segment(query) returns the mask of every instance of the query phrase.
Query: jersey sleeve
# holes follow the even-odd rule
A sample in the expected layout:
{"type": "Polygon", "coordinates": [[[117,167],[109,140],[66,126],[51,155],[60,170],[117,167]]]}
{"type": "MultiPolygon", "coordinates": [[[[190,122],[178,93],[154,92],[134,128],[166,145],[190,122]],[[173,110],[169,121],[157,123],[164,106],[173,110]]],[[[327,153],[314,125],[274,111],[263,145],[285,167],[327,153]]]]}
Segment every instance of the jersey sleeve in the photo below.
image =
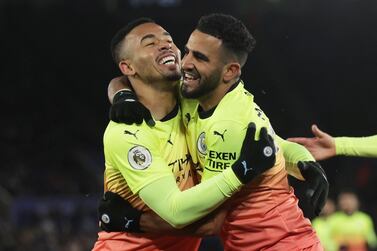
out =
{"type": "Polygon", "coordinates": [[[172,175],[172,171],[168,168],[168,164],[163,159],[159,145],[159,140],[150,130],[143,127],[133,126],[129,129],[126,125],[109,122],[114,124],[111,124],[105,133],[104,142],[105,157],[107,165],[111,165],[119,170],[133,193],[137,195],[138,191],[152,182],[161,178],[172,175]]]}
{"type": "Polygon", "coordinates": [[[119,170],[133,193],[137,193],[144,202],[162,218],[176,228],[181,228],[203,217],[215,209],[222,203],[241,188],[242,184],[237,178],[231,169],[228,170],[210,181],[202,183],[184,191],[180,191],[177,185],[172,171],[162,157],[160,151],[159,140],[150,130],[135,126],[129,129],[124,125],[111,122],[105,133],[104,142],[106,164],[116,166],[119,170]]]}
{"type": "Polygon", "coordinates": [[[276,135],[275,139],[278,144],[282,150],[285,160],[285,164],[288,174],[300,180],[305,180],[300,171],[297,165],[298,161],[315,161],[315,159],[305,147],[296,143],[288,141],[283,139],[277,135],[276,135]]]}
{"type": "Polygon", "coordinates": [[[375,136],[363,137],[335,137],[336,153],[338,155],[356,156],[365,157],[377,157],[377,135],[373,135],[375,136]]]}
{"type": "Polygon", "coordinates": [[[233,169],[228,169],[210,180],[204,181],[197,185],[189,189],[182,191],[178,189],[174,179],[169,177],[163,178],[155,181],[142,189],[139,194],[143,201],[162,218],[171,225],[176,228],[182,228],[200,219],[214,210],[242,187],[242,185],[232,170],[233,169]]]}

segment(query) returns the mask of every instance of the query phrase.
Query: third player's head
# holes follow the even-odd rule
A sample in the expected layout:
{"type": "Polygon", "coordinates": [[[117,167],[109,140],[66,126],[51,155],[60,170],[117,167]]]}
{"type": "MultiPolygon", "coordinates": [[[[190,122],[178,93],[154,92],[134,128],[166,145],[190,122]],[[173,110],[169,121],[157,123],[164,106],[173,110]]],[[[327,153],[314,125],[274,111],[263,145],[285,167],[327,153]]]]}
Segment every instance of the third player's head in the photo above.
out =
{"type": "Polygon", "coordinates": [[[139,18],[129,23],[117,32],[113,38],[111,44],[112,55],[114,60],[124,75],[128,76],[131,82],[134,80],[140,81],[146,84],[152,84],[156,87],[163,88],[171,86],[171,82],[175,82],[181,78],[180,63],[180,52],[177,48],[168,32],[150,18],[139,18]]]}
{"type": "Polygon", "coordinates": [[[220,86],[226,88],[237,81],[240,76],[242,67],[245,63],[248,55],[255,46],[255,40],[241,21],[229,15],[221,14],[212,14],[202,17],[199,21],[197,26],[190,36],[185,48],[184,56],[182,60],[182,67],[184,79],[181,89],[184,97],[191,98],[200,98],[205,97],[220,86]]]}

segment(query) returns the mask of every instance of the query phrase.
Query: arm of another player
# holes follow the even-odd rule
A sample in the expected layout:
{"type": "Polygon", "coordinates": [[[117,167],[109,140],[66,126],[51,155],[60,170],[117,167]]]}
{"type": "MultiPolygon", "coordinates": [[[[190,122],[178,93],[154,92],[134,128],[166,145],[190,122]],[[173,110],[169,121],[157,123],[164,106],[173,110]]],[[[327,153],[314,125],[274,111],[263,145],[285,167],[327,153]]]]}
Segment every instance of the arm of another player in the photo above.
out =
{"type": "Polygon", "coordinates": [[[285,160],[286,167],[288,174],[302,181],[306,180],[305,179],[297,165],[299,161],[314,161],[314,158],[306,148],[301,145],[288,141],[283,139],[277,135],[274,137],[278,144],[281,148],[282,149],[285,160]]]}
{"type": "Polygon", "coordinates": [[[202,219],[192,224],[181,229],[174,228],[153,211],[143,212],[135,208],[126,200],[119,195],[115,193],[108,191],[104,195],[99,202],[98,211],[100,226],[105,232],[140,232],[164,234],[175,235],[188,235],[203,236],[214,235],[219,233],[228,209],[228,203],[225,203],[220,207],[202,219]],[[127,219],[127,226],[125,223],[125,219],[127,219]]]}
{"type": "Polygon", "coordinates": [[[254,123],[250,123],[245,129],[246,133],[242,145],[239,157],[231,166],[223,171],[219,174],[193,187],[182,192],[175,186],[176,191],[172,192],[175,180],[171,179],[157,180],[140,190],[139,195],[153,211],[157,212],[165,220],[175,228],[181,228],[201,218],[216,208],[239,189],[242,185],[250,182],[257,176],[273,167],[275,162],[275,149],[273,139],[267,132],[267,128],[261,128],[259,140],[255,140],[256,131],[256,127],[254,123]],[[171,220],[174,219],[174,224],[171,220]],[[168,186],[168,182],[171,182],[168,186]]]}
{"type": "Polygon", "coordinates": [[[320,130],[316,125],[312,125],[312,131],[315,137],[313,138],[290,138],[286,140],[298,143],[303,145],[312,153],[316,160],[321,160],[329,158],[338,155],[354,156],[365,157],[377,157],[377,135],[366,137],[334,137],[320,130]]]}
{"type": "Polygon", "coordinates": [[[227,207],[224,207],[226,203],[208,215],[198,221],[191,224],[181,229],[175,229],[169,224],[156,214],[153,212],[142,213],[140,220],[140,228],[143,232],[150,233],[176,235],[182,235],[199,236],[199,237],[215,235],[219,234],[223,223],[228,212],[227,207]]]}
{"type": "MultiPolygon", "coordinates": [[[[112,165],[118,168],[126,180],[131,190],[136,194],[154,211],[162,218],[175,228],[181,228],[205,216],[215,209],[229,197],[241,188],[242,185],[249,182],[255,177],[272,167],[275,162],[275,157],[274,144],[271,137],[267,133],[266,128],[262,128],[260,140],[255,140],[255,125],[251,124],[246,131],[246,136],[243,142],[239,159],[233,165],[214,177],[196,186],[181,192],[176,185],[174,176],[169,168],[161,168],[166,164],[158,153],[158,147],[152,143],[154,142],[152,134],[139,134],[139,141],[143,137],[151,144],[147,147],[139,145],[136,148],[129,145],[116,133],[106,130],[104,139],[105,149],[105,159],[112,159],[112,165]],[[135,157],[136,152],[140,158],[145,160],[141,164],[133,163],[133,157],[135,157]],[[271,153],[266,156],[265,151],[266,147],[271,149],[271,153]],[[128,155],[128,161],[124,156],[128,155]],[[130,149],[126,155],[127,149],[130,149]],[[247,168],[250,166],[254,168],[247,168]]],[[[104,222],[110,230],[112,220],[111,219],[112,210],[108,210],[104,218],[104,222]]],[[[122,124],[112,124],[118,126],[119,131],[123,133],[122,124]]],[[[116,216],[115,218],[125,218],[116,216]]],[[[99,218],[102,219],[102,213],[99,218]]]]}
{"type": "Polygon", "coordinates": [[[330,135],[320,130],[316,125],[312,125],[312,131],[315,137],[311,138],[300,137],[290,138],[286,140],[300,144],[306,147],[318,162],[318,160],[323,160],[329,158],[330,158],[336,155],[336,151],[335,142],[334,138],[330,135]]]}
{"type": "Polygon", "coordinates": [[[133,123],[140,124],[145,120],[149,126],[154,126],[155,123],[150,112],[142,103],[138,101],[136,94],[133,92],[132,87],[126,76],[121,76],[115,78],[111,80],[108,86],[108,98],[112,106],[111,105],[109,116],[111,120],[118,123],[133,124],[133,123]]]}
{"type": "Polygon", "coordinates": [[[377,135],[373,135],[375,136],[363,137],[335,137],[334,140],[335,138],[336,155],[357,156],[362,157],[377,157],[377,135]]]}
{"type": "Polygon", "coordinates": [[[264,153],[257,152],[251,159],[248,153],[253,147],[256,141],[254,140],[255,128],[247,128],[246,136],[243,144],[240,159],[230,167],[218,175],[196,186],[181,192],[177,187],[175,179],[171,171],[161,155],[160,151],[159,139],[152,133],[152,129],[139,132],[137,141],[131,144],[123,137],[124,125],[114,123],[106,130],[104,139],[105,157],[107,160],[111,160],[111,165],[115,166],[122,174],[133,193],[137,194],[146,204],[149,207],[175,228],[181,228],[203,217],[215,209],[222,203],[241,188],[243,184],[250,182],[253,178],[271,167],[271,166],[262,165],[256,166],[252,169],[248,169],[248,164],[255,162],[255,158],[264,153]],[[136,160],[143,160],[140,165],[136,160]]]}

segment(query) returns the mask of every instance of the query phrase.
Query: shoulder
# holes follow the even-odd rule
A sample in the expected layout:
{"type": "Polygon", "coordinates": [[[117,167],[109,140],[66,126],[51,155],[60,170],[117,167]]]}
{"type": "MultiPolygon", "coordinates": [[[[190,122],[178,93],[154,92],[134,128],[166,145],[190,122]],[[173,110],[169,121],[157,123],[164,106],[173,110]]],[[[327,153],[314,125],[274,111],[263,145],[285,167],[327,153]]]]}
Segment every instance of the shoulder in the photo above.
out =
{"type": "Polygon", "coordinates": [[[153,143],[158,142],[158,137],[153,131],[153,127],[151,128],[144,122],[140,125],[132,124],[134,125],[128,125],[120,123],[116,123],[111,120],[105,131],[104,136],[104,146],[113,148],[116,147],[123,147],[126,145],[153,145],[153,143]]]}

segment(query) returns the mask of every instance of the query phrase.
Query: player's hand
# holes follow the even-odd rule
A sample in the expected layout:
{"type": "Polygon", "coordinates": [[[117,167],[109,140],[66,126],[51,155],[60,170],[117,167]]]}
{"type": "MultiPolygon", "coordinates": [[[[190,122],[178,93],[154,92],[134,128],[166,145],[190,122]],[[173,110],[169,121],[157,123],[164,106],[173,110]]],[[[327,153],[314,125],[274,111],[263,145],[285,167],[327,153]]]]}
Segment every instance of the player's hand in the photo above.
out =
{"type": "Polygon", "coordinates": [[[318,162],[310,161],[299,161],[297,165],[300,170],[303,177],[305,178],[307,186],[307,190],[305,192],[305,196],[313,208],[316,216],[318,216],[325,204],[328,196],[329,184],[325,172],[322,168],[318,162]]]}
{"type": "Polygon", "coordinates": [[[145,120],[149,126],[154,126],[155,122],[152,117],[150,112],[142,103],[138,101],[136,96],[134,92],[130,90],[122,90],[115,95],[113,99],[113,103],[110,109],[110,120],[118,123],[133,124],[133,123],[140,124],[145,120]]]}
{"type": "Polygon", "coordinates": [[[231,166],[234,172],[241,182],[245,184],[249,182],[254,178],[265,171],[273,167],[275,163],[276,157],[276,151],[274,142],[272,137],[268,135],[266,127],[261,128],[260,132],[260,136],[258,141],[254,139],[255,137],[256,127],[254,123],[250,123],[248,127],[244,141],[241,150],[240,156],[236,162],[231,166]]]}
{"type": "Polygon", "coordinates": [[[323,160],[332,157],[336,155],[335,141],[333,137],[330,135],[320,130],[316,125],[312,125],[312,131],[315,137],[311,138],[300,137],[290,138],[286,139],[288,140],[297,143],[298,143],[306,147],[316,160],[323,160]]]}
{"type": "Polygon", "coordinates": [[[99,201],[98,211],[99,223],[101,229],[107,232],[141,232],[139,223],[142,212],[132,207],[131,204],[119,195],[115,193],[107,191],[99,201]]]}

